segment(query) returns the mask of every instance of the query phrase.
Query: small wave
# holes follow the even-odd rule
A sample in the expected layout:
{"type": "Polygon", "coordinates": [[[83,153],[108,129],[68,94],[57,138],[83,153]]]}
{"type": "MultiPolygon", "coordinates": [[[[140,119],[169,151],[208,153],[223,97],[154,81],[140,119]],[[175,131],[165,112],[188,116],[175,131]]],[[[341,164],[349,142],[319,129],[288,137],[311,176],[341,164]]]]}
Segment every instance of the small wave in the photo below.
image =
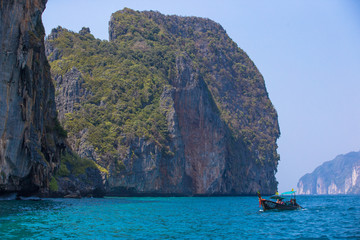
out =
{"type": "Polygon", "coordinates": [[[17,195],[16,193],[8,193],[10,194],[6,194],[0,195],[0,200],[15,200],[17,195]]]}
{"type": "Polygon", "coordinates": [[[21,200],[30,201],[38,201],[42,200],[42,199],[36,196],[33,196],[29,197],[20,197],[21,200]]]}

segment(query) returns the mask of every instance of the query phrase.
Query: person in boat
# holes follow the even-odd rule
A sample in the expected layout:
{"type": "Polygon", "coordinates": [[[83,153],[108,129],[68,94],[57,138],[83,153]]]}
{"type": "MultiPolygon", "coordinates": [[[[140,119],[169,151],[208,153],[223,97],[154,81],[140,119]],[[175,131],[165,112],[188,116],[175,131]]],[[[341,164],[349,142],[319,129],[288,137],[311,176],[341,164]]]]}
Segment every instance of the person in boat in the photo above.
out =
{"type": "Polygon", "coordinates": [[[277,199],[276,203],[280,204],[284,204],[284,202],[279,199],[277,199]]]}

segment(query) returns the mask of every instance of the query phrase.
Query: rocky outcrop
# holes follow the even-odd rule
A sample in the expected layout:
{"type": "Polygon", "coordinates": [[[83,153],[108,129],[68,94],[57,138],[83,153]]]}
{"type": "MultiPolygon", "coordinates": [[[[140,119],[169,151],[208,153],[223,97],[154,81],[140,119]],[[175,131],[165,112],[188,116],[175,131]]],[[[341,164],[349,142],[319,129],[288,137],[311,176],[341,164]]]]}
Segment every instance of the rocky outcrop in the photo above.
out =
{"type": "Polygon", "coordinates": [[[326,162],[320,166],[315,169],[312,173],[304,175],[305,176],[301,177],[298,183],[299,194],[317,194],[321,195],[328,194],[360,194],[360,152],[352,152],[347,154],[337,156],[334,160],[326,162]]]}
{"type": "Polygon", "coordinates": [[[252,61],[227,35],[225,31],[219,24],[207,19],[191,17],[166,16],[156,12],[141,12],[125,9],[113,14],[109,23],[110,42],[95,39],[87,28],[78,33],[74,33],[60,27],[53,30],[47,41],[47,54],[52,66],[52,73],[57,82],[58,96],[57,105],[61,114],[66,113],[62,119],[69,136],[70,143],[80,156],[86,156],[108,171],[107,182],[108,194],[121,195],[149,194],[164,195],[226,195],[255,194],[259,190],[265,194],[275,193],[277,186],[275,176],[278,160],[276,141],[280,134],[276,112],[268,97],[263,78],[252,61]]]}
{"type": "Polygon", "coordinates": [[[66,113],[72,112],[77,110],[76,105],[80,102],[82,98],[85,98],[88,93],[82,85],[84,81],[80,72],[76,68],[72,68],[71,70],[67,72],[64,76],[60,75],[53,76],[56,83],[56,100],[58,112],[58,117],[61,123],[62,122],[66,113]]]}
{"type": "Polygon", "coordinates": [[[50,189],[49,196],[54,197],[78,196],[81,197],[100,197],[104,196],[105,190],[105,182],[101,173],[96,165],[92,160],[85,158],[81,158],[72,152],[70,151],[62,155],[60,166],[55,173],[50,182],[50,189]]]}
{"type": "Polygon", "coordinates": [[[42,24],[41,15],[45,8],[46,0],[26,0],[22,1],[1,1],[0,24],[0,44],[1,48],[0,57],[0,177],[0,193],[13,192],[20,192],[21,194],[46,193],[48,188],[51,175],[58,166],[61,152],[65,148],[63,131],[57,120],[57,114],[55,108],[55,97],[54,87],[51,80],[50,67],[45,56],[44,39],[44,29],[42,24]]]}

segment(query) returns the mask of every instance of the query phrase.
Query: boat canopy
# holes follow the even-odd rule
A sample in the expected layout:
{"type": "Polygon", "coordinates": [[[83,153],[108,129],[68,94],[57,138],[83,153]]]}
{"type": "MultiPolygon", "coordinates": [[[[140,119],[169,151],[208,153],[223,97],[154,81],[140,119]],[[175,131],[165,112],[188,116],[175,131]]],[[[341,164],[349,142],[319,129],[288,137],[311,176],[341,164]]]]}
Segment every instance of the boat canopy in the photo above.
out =
{"type": "Polygon", "coordinates": [[[290,191],[286,192],[280,194],[282,195],[290,195],[295,193],[297,191],[290,191]]]}

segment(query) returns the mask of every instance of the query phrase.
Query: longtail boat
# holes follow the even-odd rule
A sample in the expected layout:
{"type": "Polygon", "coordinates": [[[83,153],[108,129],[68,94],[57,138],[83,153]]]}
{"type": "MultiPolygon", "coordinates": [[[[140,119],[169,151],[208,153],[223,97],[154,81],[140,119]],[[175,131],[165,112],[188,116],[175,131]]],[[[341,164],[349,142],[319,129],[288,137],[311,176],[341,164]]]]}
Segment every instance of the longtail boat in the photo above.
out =
{"type": "Polygon", "coordinates": [[[273,199],[277,201],[266,200],[268,199],[262,199],[260,192],[258,192],[259,204],[263,209],[264,211],[269,210],[294,210],[303,208],[296,202],[295,193],[297,191],[291,191],[282,193],[281,195],[276,194],[270,197],[270,199],[273,199]]]}

